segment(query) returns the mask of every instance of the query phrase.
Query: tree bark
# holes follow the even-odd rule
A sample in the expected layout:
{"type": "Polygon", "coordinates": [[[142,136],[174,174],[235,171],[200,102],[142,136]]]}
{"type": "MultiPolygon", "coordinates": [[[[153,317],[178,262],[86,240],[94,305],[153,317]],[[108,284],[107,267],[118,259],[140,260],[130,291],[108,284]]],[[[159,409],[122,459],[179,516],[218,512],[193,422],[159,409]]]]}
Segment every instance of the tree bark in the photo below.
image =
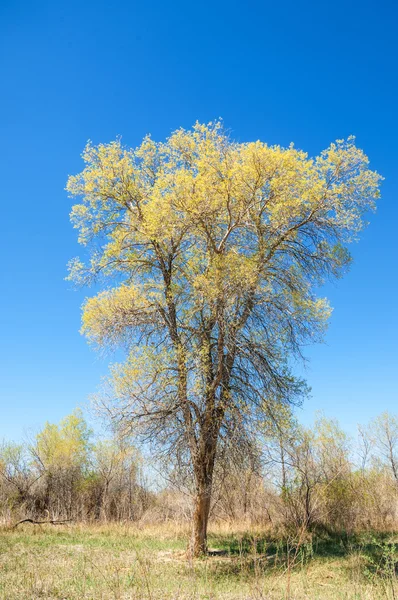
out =
{"type": "Polygon", "coordinates": [[[211,484],[204,484],[199,486],[196,498],[193,519],[193,526],[190,552],[192,557],[198,557],[207,554],[207,528],[210,509],[211,491],[211,484]]]}
{"type": "Polygon", "coordinates": [[[194,464],[194,469],[196,488],[196,494],[193,518],[193,523],[192,536],[190,546],[190,553],[192,557],[198,557],[207,553],[207,530],[212,492],[213,477],[217,444],[217,430],[210,421],[209,426],[204,428],[202,432],[199,448],[199,453],[195,455],[194,464]]]}

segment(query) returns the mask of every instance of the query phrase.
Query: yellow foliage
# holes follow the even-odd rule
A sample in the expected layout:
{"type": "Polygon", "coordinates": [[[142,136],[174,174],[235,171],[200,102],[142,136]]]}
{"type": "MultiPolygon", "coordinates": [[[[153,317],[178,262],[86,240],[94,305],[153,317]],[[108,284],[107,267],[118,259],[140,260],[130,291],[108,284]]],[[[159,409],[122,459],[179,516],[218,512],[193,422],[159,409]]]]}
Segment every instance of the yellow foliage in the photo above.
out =
{"type": "Polygon", "coordinates": [[[71,220],[79,232],[79,241],[91,251],[86,261],[77,258],[70,262],[70,279],[83,284],[101,277],[110,279],[113,286],[84,303],[82,332],[99,346],[126,342],[130,353],[125,365],[112,370],[117,398],[129,400],[129,421],[150,415],[174,418],[178,406],[177,428],[184,422],[194,439],[200,425],[211,421],[203,419],[203,411],[210,410],[221,419],[227,407],[240,412],[243,422],[261,413],[262,399],[275,395],[292,402],[303,387],[289,374],[289,354],[299,354],[304,343],[321,339],[331,311],[326,299],[317,297],[317,288],[326,278],[341,276],[351,260],[346,245],[356,238],[379,195],[380,175],[369,169],[367,156],[355,146],[355,139],[338,140],[314,159],[294,147],[271,146],[259,141],[238,144],[228,137],[219,121],[176,131],[162,144],[147,136],[136,150],[123,147],[120,140],[95,146],[89,142],[82,156],[86,166],[80,174],[70,177],[66,188],[79,201],[72,209],[71,220]]]}
{"type": "Polygon", "coordinates": [[[46,423],[42,431],[37,435],[35,452],[43,466],[47,469],[55,468],[66,469],[76,466],[82,466],[86,462],[88,453],[90,432],[80,411],[76,411],[62,420],[59,426],[54,424],[46,423]]]}

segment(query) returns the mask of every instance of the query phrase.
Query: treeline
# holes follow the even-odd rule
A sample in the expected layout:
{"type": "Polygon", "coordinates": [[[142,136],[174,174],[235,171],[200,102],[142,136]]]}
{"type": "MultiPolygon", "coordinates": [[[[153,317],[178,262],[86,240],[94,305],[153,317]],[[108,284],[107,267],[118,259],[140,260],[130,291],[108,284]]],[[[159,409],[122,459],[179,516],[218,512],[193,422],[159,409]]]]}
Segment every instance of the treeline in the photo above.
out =
{"type": "Polygon", "coordinates": [[[20,444],[5,442],[0,446],[0,516],[7,521],[20,517],[55,519],[68,519],[80,521],[91,520],[137,520],[146,511],[151,501],[151,496],[143,482],[142,462],[136,449],[130,443],[116,439],[93,441],[93,435],[80,411],[75,411],[58,425],[47,423],[32,443],[20,444]]]}
{"type": "MultiPolygon", "coordinates": [[[[359,429],[357,439],[348,438],[335,421],[319,418],[311,429],[300,426],[286,409],[280,409],[264,426],[257,447],[248,447],[240,452],[225,452],[218,460],[214,485],[211,518],[230,521],[245,520],[249,523],[260,523],[279,528],[323,528],[331,531],[390,530],[398,527],[398,418],[385,412],[365,428],[359,429]]],[[[3,442],[0,447],[0,517],[3,522],[11,523],[23,518],[86,521],[187,520],[191,518],[193,485],[189,468],[171,468],[161,490],[154,492],[146,482],[147,467],[137,449],[126,439],[95,440],[80,411],[76,411],[57,425],[47,423],[32,442],[23,444],[3,442]]]]}

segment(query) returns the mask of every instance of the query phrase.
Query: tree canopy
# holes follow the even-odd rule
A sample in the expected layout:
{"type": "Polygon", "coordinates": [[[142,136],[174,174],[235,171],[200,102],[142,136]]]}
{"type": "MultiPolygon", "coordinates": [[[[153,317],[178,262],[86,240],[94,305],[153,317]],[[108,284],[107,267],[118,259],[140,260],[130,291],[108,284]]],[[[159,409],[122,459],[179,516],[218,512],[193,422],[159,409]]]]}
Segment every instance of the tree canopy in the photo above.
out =
{"type": "Polygon", "coordinates": [[[120,140],[107,144],[87,145],[83,154],[85,168],[79,175],[70,177],[66,189],[81,200],[72,208],[72,222],[79,231],[79,242],[90,249],[87,260],[74,259],[70,264],[70,279],[85,284],[101,277],[106,289],[84,302],[82,332],[96,345],[127,348],[126,362],[111,367],[111,392],[107,407],[118,426],[164,448],[174,447],[175,455],[191,462],[197,489],[194,553],[204,550],[213,471],[219,445],[232,439],[251,440],[258,421],[268,417],[271,402],[298,402],[306,390],[304,382],[294,377],[290,368],[292,356],[301,356],[303,345],[320,340],[331,312],[327,300],[316,295],[325,278],[341,276],[351,261],[346,244],[356,239],[379,194],[380,176],[368,168],[368,159],[351,138],[337,141],[314,159],[292,145],[286,149],[261,142],[238,143],[231,140],[219,121],[205,125],[197,123],[192,130],[177,129],[163,144],[146,137],[137,149],[124,148],[120,140]]]}

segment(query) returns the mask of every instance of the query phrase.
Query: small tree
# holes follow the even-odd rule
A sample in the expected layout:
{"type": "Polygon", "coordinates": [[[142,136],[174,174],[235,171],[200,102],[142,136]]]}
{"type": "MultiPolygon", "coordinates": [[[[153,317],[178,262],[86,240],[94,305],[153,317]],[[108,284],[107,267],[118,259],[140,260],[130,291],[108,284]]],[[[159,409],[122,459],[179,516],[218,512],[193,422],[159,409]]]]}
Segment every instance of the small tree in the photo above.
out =
{"type": "Polygon", "coordinates": [[[398,485],[398,418],[388,412],[384,412],[375,419],[370,425],[370,429],[373,435],[373,443],[378,455],[379,460],[389,469],[397,485],[398,485]]]}
{"type": "Polygon", "coordinates": [[[35,444],[30,448],[35,460],[36,467],[44,480],[44,505],[47,511],[64,514],[70,517],[78,512],[77,502],[78,494],[78,487],[82,482],[89,463],[90,441],[91,432],[80,410],[75,410],[72,414],[62,419],[59,425],[46,423],[41,432],[37,435],[35,444]]]}
{"type": "Polygon", "coordinates": [[[83,311],[83,334],[100,346],[125,344],[129,352],[126,363],[112,367],[110,401],[105,403],[116,425],[178,455],[188,457],[194,472],[196,495],[193,525],[192,550],[195,556],[206,551],[207,527],[215,462],[220,445],[239,429],[245,437],[254,435],[258,419],[262,420],[267,399],[275,397],[289,403],[299,401],[306,388],[288,370],[291,354],[299,355],[303,343],[320,339],[330,312],[327,302],[314,296],[314,288],[328,276],[339,276],[350,262],[345,244],[355,238],[361,228],[363,216],[378,195],[379,175],[369,170],[366,156],[354,146],[354,140],[338,141],[314,160],[295,148],[270,147],[261,142],[235,143],[228,138],[219,122],[207,125],[196,124],[192,131],[178,130],[164,143],[157,143],[147,136],[137,150],[124,149],[119,141],[95,146],[88,144],[83,155],[86,165],[81,174],[69,178],[67,188],[71,195],[83,198],[72,210],[73,225],[79,229],[79,242],[93,250],[86,266],[78,258],[70,263],[70,278],[79,283],[88,283],[101,274],[115,284],[86,302],[83,311]]]}
{"type": "Polygon", "coordinates": [[[100,487],[100,498],[98,503],[99,515],[103,520],[114,519],[135,519],[142,509],[144,490],[139,484],[140,457],[136,449],[130,444],[125,443],[117,439],[98,441],[93,448],[93,471],[100,487]]]}
{"type": "Polygon", "coordinates": [[[11,442],[2,442],[0,445],[0,509],[6,507],[11,510],[15,507],[24,506],[29,509],[34,503],[34,498],[32,493],[32,489],[40,477],[40,474],[34,472],[31,468],[30,461],[30,457],[25,444],[18,444],[11,442]]]}

